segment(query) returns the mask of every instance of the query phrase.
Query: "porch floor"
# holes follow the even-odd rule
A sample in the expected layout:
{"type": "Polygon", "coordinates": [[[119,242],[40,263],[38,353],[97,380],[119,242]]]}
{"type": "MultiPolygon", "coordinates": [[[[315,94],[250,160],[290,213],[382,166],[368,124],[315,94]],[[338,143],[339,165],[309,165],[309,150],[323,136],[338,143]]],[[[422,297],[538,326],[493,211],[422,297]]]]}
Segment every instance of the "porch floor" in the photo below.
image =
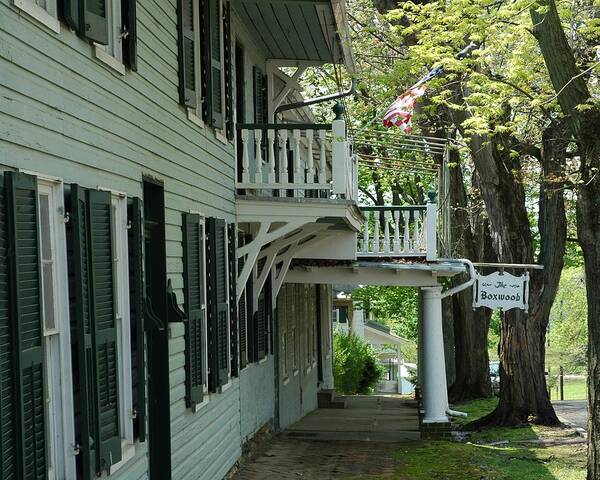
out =
{"type": "Polygon", "coordinates": [[[351,478],[391,478],[397,465],[398,442],[414,441],[420,439],[416,402],[394,395],[376,395],[368,396],[346,397],[346,409],[319,409],[311,413],[276,437],[266,442],[241,464],[239,470],[233,475],[232,480],[263,480],[267,479],[290,480],[304,479],[317,480],[345,480],[351,478]]]}
{"type": "Polygon", "coordinates": [[[382,394],[365,396],[345,396],[346,409],[318,409],[308,414],[298,422],[289,427],[283,432],[283,436],[290,438],[331,441],[333,440],[356,441],[395,442],[405,440],[419,440],[420,436],[417,406],[416,402],[396,395],[389,395],[382,394]]]}

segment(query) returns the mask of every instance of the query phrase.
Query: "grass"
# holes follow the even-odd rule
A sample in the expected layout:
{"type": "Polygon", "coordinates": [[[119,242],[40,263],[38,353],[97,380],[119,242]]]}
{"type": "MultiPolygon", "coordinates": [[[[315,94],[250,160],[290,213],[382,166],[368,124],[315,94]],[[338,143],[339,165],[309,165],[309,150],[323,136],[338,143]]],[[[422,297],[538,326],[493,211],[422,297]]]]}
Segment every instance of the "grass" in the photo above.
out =
{"type": "MultiPolygon", "coordinates": [[[[586,448],[584,444],[554,446],[540,446],[527,442],[528,440],[571,437],[575,435],[572,430],[537,426],[533,425],[513,428],[493,428],[474,433],[467,443],[444,441],[426,441],[401,444],[395,454],[396,466],[393,474],[375,478],[381,480],[569,480],[584,480],[586,476],[586,448]],[[508,445],[490,445],[480,444],[509,440],[508,445]]],[[[495,408],[498,399],[492,398],[455,405],[455,409],[469,414],[468,419],[457,419],[463,424],[484,416],[495,408]]]]}
{"type": "MultiPolygon", "coordinates": [[[[587,397],[587,386],[585,378],[564,378],[564,400],[585,400],[587,397]]],[[[551,389],[551,398],[553,401],[561,399],[560,398],[558,390],[558,386],[551,389]]]]}

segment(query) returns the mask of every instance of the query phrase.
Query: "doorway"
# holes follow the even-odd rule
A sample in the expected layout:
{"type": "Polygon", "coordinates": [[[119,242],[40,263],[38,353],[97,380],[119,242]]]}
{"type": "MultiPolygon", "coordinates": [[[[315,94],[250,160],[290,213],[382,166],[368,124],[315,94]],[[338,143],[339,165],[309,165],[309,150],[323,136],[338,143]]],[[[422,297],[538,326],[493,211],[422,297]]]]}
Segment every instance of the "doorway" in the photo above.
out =
{"type": "Polygon", "coordinates": [[[168,343],[165,226],[164,189],[163,184],[152,179],[143,179],[145,254],[144,259],[146,293],[145,306],[145,322],[147,338],[148,395],[149,463],[150,480],[169,480],[171,475],[170,401],[169,388],[169,356],[168,343]]]}

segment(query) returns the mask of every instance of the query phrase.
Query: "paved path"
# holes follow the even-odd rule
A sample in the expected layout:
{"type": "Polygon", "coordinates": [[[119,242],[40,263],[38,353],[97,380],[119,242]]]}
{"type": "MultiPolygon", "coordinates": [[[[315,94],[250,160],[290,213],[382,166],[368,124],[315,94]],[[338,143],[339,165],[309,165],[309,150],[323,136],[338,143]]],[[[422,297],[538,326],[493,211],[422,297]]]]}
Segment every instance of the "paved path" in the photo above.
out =
{"type": "Polygon", "coordinates": [[[312,440],[397,442],[404,440],[415,440],[420,438],[418,415],[416,402],[404,399],[391,395],[373,395],[369,396],[345,396],[346,409],[318,409],[310,413],[298,422],[285,430],[284,435],[295,439],[312,440]]]}
{"type": "Polygon", "coordinates": [[[319,441],[297,440],[287,437],[278,437],[270,442],[262,453],[258,453],[256,457],[244,462],[231,480],[347,480],[357,478],[391,478],[398,461],[393,457],[399,448],[398,444],[352,441],[348,442],[332,441],[327,442],[319,441]]]}
{"type": "Polygon", "coordinates": [[[398,460],[394,455],[403,441],[414,441],[420,438],[416,403],[396,396],[376,395],[346,397],[346,409],[317,409],[276,437],[257,446],[250,458],[245,460],[232,480],[347,480],[355,478],[392,478],[398,460]]]}
{"type": "Polygon", "coordinates": [[[572,401],[556,401],[552,403],[558,416],[578,427],[587,431],[587,422],[588,418],[587,407],[587,401],[583,400],[572,401]]]}

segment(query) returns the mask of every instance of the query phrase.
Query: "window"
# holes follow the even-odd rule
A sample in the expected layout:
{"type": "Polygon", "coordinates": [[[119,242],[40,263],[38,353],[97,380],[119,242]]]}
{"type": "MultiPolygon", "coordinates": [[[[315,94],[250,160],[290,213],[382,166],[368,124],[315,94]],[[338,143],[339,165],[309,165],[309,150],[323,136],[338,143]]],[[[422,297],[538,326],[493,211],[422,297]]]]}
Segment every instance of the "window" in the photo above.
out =
{"type": "Polygon", "coordinates": [[[60,25],[57,16],[57,0],[14,0],[14,5],[56,33],[60,33],[60,25]]]}
{"type": "Polygon", "coordinates": [[[205,236],[205,218],[195,213],[183,213],[184,283],[184,306],[187,317],[186,328],[186,400],[189,408],[194,408],[202,403],[208,391],[208,363],[206,303],[206,265],[204,253],[206,249],[205,236]]]}
{"type": "Polygon", "coordinates": [[[108,43],[105,45],[95,44],[95,53],[97,58],[122,74],[125,74],[125,67],[123,64],[123,40],[126,35],[126,29],[124,29],[122,19],[122,9],[121,0],[106,0],[106,19],[108,27],[107,32],[108,43]]]}
{"type": "Polygon", "coordinates": [[[233,109],[232,81],[230,11],[229,2],[224,0],[179,0],[178,8],[179,48],[179,79],[180,103],[188,108],[188,118],[201,126],[206,123],[220,131],[224,130],[227,122],[227,136],[231,140],[233,131],[231,120],[233,109]]]}
{"type": "Polygon", "coordinates": [[[282,369],[283,378],[286,379],[288,376],[288,358],[287,351],[288,353],[287,344],[287,332],[284,332],[282,335],[281,349],[282,369]]]}
{"type": "Polygon", "coordinates": [[[127,207],[127,199],[125,195],[112,192],[111,196],[112,222],[113,257],[115,312],[117,335],[118,381],[119,394],[119,429],[121,437],[122,455],[121,463],[112,466],[110,471],[115,471],[119,466],[133,456],[134,450],[133,446],[134,441],[132,410],[133,412],[132,397],[131,338],[129,292],[128,240],[127,207]]]}
{"type": "Polygon", "coordinates": [[[294,372],[294,374],[296,374],[298,370],[298,356],[297,354],[298,350],[296,340],[296,329],[294,326],[291,331],[291,335],[290,344],[292,351],[292,368],[294,372]]]}
{"type": "Polygon", "coordinates": [[[47,478],[51,480],[63,478],[70,478],[74,471],[74,459],[69,447],[73,442],[73,420],[70,413],[72,402],[69,347],[69,332],[67,284],[66,245],[63,216],[62,185],[54,182],[38,181],[38,203],[40,262],[42,285],[42,298],[44,369],[44,385],[46,432],[47,478]]]}

